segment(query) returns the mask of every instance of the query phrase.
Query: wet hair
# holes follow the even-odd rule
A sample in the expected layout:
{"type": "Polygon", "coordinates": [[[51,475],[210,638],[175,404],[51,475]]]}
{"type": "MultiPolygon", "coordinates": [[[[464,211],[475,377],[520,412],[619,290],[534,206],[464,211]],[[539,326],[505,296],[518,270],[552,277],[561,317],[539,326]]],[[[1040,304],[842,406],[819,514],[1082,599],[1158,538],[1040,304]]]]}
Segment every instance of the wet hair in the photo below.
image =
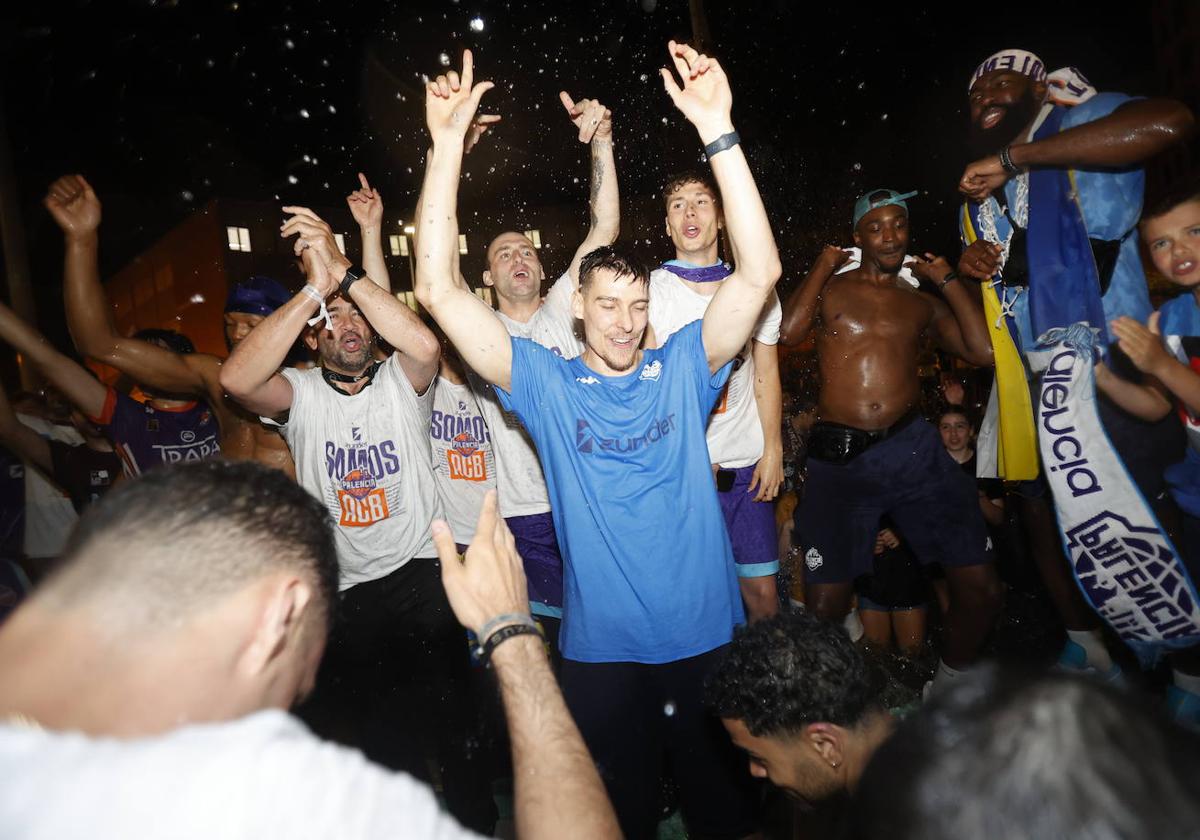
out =
{"type": "Polygon", "coordinates": [[[1161,194],[1153,203],[1148,205],[1143,212],[1140,223],[1144,223],[1149,220],[1166,214],[1183,204],[1194,201],[1200,202],[1200,178],[1193,178],[1176,185],[1161,194]]]}
{"type": "Polygon", "coordinates": [[[662,193],[664,205],[669,207],[670,195],[687,184],[696,183],[705,187],[713,197],[718,207],[721,207],[721,198],[719,190],[713,178],[710,173],[698,170],[686,170],[670,176],[664,184],[662,193]]]}
{"type": "Polygon", "coordinates": [[[328,619],[337,595],[338,565],[330,516],[321,502],[280,471],[247,461],[208,460],[196,463],[161,466],[133,480],[122,482],[89,509],[80,520],[70,540],[60,567],[44,584],[46,598],[66,608],[98,597],[109,601],[144,625],[162,625],[212,604],[274,570],[296,570],[313,583],[319,603],[328,619]]]}
{"type": "Polygon", "coordinates": [[[873,757],[860,783],[852,813],[857,824],[852,837],[887,837],[891,840],[1001,840],[1033,837],[1102,839],[1200,836],[1200,737],[1162,719],[1150,698],[1125,692],[1079,676],[1048,673],[1032,675],[985,666],[969,672],[907,719],[873,757]]]}
{"type": "Polygon", "coordinates": [[[600,246],[583,257],[579,267],[580,291],[586,290],[590,284],[595,272],[599,270],[613,271],[618,277],[629,277],[631,283],[636,282],[649,286],[649,269],[643,261],[611,246],[600,246]]]}
{"type": "Polygon", "coordinates": [[[173,330],[154,328],[138,330],[133,334],[132,338],[162,346],[178,354],[187,355],[196,353],[195,347],[192,341],[185,335],[173,330]]]}
{"type": "Polygon", "coordinates": [[[857,726],[871,711],[880,709],[878,687],[863,658],[842,627],[819,619],[806,612],[781,613],[737,629],[727,651],[706,680],[705,701],[719,717],[742,721],[753,737],[798,736],[809,723],[826,722],[845,727],[857,726]]]}

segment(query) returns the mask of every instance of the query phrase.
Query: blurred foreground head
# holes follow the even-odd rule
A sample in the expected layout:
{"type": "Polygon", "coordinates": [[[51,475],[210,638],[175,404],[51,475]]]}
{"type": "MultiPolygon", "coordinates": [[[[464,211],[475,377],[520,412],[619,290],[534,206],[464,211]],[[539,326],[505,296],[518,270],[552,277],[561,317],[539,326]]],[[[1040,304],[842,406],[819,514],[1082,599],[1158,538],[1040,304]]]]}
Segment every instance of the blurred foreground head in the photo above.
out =
{"type": "Polygon", "coordinates": [[[1087,838],[1091,840],[1200,837],[1200,739],[1158,715],[1155,700],[1078,677],[1059,674],[1026,675],[985,667],[964,676],[898,727],[892,738],[874,756],[857,791],[855,837],[887,837],[891,840],[1015,840],[1027,838],[1087,838]]]}
{"type": "Polygon", "coordinates": [[[60,566],[0,628],[0,670],[18,666],[23,673],[20,687],[0,687],[0,710],[24,714],[49,727],[118,734],[147,734],[186,722],[230,719],[268,707],[286,708],[310,691],[325,643],[337,587],[337,562],[329,516],[320,503],[281,472],[252,463],[215,460],[160,468],[117,486],[81,518],[60,566]],[[83,681],[94,686],[80,696],[83,681]]]}

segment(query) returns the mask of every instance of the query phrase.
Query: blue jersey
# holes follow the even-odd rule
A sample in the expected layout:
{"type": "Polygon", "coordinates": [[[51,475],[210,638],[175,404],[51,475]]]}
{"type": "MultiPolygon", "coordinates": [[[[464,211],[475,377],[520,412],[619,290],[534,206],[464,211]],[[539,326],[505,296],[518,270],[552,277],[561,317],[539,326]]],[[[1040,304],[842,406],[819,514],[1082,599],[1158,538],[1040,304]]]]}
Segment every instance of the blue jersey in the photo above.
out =
{"type": "Polygon", "coordinates": [[[587,662],[629,661],[656,665],[704,653],[730,641],[733,627],[744,620],[730,544],[716,494],[705,436],[709,415],[729,375],[730,364],[711,375],[701,337],[702,322],[696,321],[673,335],[660,350],[646,350],[637,369],[623,376],[602,376],[577,359],[565,360],[531,341],[512,338],[511,393],[496,389],[503,406],[517,414],[536,444],[546,478],[558,540],[565,563],[564,620],[559,642],[565,658],[587,662]]]}
{"type": "Polygon", "coordinates": [[[220,457],[219,424],[206,402],[190,402],[176,409],[156,408],[148,403],[141,403],[109,387],[104,406],[99,416],[89,418],[112,443],[127,476],[134,477],[158,465],[220,457]]]}
{"type": "MultiPolygon", "coordinates": [[[[1186,291],[1162,306],[1160,310],[1159,330],[1164,341],[1179,361],[1200,375],[1200,310],[1193,295],[1186,291]]],[[[1173,497],[1180,508],[1192,516],[1200,516],[1200,417],[1193,415],[1181,401],[1176,401],[1180,419],[1187,433],[1188,447],[1183,461],[1168,468],[1164,474],[1173,497]]]]}

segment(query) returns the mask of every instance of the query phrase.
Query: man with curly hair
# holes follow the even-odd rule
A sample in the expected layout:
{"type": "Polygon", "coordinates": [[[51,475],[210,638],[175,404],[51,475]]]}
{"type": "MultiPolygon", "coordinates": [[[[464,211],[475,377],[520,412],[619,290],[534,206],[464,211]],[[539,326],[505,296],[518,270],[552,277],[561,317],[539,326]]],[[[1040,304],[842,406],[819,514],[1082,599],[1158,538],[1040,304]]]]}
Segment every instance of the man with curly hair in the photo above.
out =
{"type": "Polygon", "coordinates": [[[806,612],[780,614],[741,628],[706,684],[707,704],[720,716],[735,745],[748,754],[750,774],[768,780],[794,798],[812,803],[855,788],[874,751],[890,736],[896,722],[878,699],[878,687],[861,655],[840,626],[824,622],[806,612]]]}

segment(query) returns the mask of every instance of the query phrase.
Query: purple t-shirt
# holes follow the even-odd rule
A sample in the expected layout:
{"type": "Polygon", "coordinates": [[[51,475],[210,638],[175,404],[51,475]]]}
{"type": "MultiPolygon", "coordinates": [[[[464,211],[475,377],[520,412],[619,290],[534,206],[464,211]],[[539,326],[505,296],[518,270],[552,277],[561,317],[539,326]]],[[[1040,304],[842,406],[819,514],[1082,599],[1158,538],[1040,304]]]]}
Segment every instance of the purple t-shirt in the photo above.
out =
{"type": "Polygon", "coordinates": [[[110,388],[101,415],[90,419],[113,444],[127,475],[136,476],[160,464],[202,460],[220,455],[219,428],[216,418],[206,402],[191,402],[177,409],[161,409],[141,403],[110,388]]]}

